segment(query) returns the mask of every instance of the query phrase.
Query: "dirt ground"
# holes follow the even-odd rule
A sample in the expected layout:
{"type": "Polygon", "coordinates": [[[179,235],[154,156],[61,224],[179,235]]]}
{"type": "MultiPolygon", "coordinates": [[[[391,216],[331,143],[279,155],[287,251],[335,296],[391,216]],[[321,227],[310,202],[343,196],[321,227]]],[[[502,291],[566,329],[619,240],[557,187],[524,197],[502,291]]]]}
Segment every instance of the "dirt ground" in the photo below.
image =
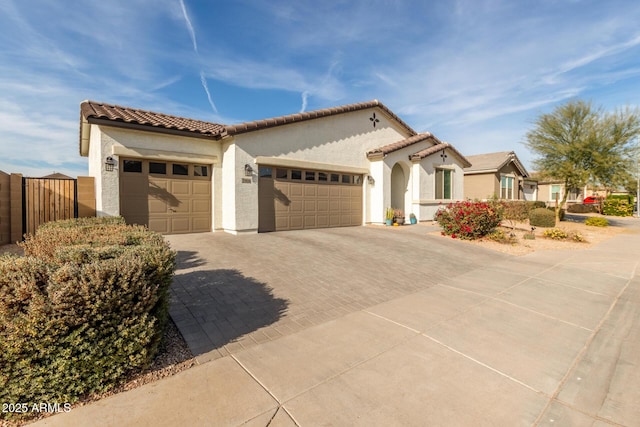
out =
{"type": "MultiPolygon", "coordinates": [[[[510,242],[502,243],[485,238],[477,240],[459,240],[468,244],[477,245],[490,249],[517,256],[525,255],[532,252],[544,250],[580,250],[589,248],[620,233],[638,232],[627,227],[612,225],[605,227],[588,226],[583,223],[587,216],[569,215],[565,221],[562,221],[554,227],[563,230],[569,234],[578,233],[584,238],[583,242],[574,241],[570,238],[562,240],[555,240],[543,236],[544,231],[550,228],[538,227],[533,231],[536,239],[530,240],[524,238],[524,234],[531,234],[531,226],[527,223],[517,223],[513,224],[507,221],[503,222],[501,229],[507,236],[511,233],[515,234],[515,238],[510,242]]],[[[438,231],[429,234],[436,235],[442,234],[438,231]]],[[[451,238],[449,235],[442,238],[451,238]]]]}

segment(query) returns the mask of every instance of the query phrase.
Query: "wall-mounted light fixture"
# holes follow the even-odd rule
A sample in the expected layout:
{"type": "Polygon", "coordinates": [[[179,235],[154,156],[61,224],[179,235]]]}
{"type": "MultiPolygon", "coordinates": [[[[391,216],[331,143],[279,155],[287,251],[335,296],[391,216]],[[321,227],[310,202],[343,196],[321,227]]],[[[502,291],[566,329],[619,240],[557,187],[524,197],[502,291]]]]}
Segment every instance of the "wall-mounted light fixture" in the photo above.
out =
{"type": "Polygon", "coordinates": [[[374,185],[375,183],[375,179],[370,175],[367,176],[367,181],[369,185],[374,185]]]}
{"type": "Polygon", "coordinates": [[[245,176],[252,176],[252,175],[254,171],[251,165],[247,163],[247,164],[244,165],[244,170],[245,176]]]}
{"type": "Polygon", "coordinates": [[[108,171],[113,171],[116,164],[116,162],[114,158],[110,156],[108,156],[105,160],[105,170],[108,171]]]}

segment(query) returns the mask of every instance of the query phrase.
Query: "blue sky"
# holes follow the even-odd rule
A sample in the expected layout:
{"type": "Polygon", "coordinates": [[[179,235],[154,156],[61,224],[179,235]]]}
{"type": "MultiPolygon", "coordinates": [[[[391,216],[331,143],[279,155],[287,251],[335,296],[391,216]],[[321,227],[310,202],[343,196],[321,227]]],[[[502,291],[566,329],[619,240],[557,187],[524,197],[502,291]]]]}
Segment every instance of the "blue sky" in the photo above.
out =
{"type": "Polygon", "coordinates": [[[251,1],[160,0],[58,1],[0,0],[0,170],[38,176],[56,171],[74,176],[87,174],[87,161],[78,154],[79,104],[84,98],[227,124],[272,117],[374,99],[380,100],[417,131],[428,131],[453,144],[465,155],[513,149],[529,169],[533,156],[521,143],[536,117],[573,98],[589,100],[608,109],[640,104],[640,1],[537,0],[533,1],[490,0],[396,1],[392,0],[308,1],[255,0],[251,1]]]}

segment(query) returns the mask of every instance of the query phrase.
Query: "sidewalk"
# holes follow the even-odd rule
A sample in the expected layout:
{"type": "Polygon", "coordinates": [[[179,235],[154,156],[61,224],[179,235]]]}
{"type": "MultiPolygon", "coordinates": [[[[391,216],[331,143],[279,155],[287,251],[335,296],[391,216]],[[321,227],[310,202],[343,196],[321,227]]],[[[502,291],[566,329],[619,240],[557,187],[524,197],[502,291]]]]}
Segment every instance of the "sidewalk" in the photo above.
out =
{"type": "Polygon", "coordinates": [[[635,425],[640,417],[640,274],[640,234],[621,234],[588,250],[572,252],[538,252],[523,257],[499,258],[499,262],[449,278],[442,278],[435,286],[377,304],[211,361],[174,376],[41,421],[34,425],[64,426],[75,425],[117,426],[212,425],[220,426],[369,425],[635,425]]]}

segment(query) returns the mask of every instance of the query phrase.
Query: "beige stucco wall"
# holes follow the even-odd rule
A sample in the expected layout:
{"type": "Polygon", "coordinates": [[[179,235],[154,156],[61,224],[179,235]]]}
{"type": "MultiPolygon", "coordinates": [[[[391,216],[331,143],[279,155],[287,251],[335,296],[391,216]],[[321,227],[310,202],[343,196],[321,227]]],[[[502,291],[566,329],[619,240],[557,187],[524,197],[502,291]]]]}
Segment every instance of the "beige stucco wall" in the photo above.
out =
{"type": "Polygon", "coordinates": [[[483,200],[491,198],[499,195],[500,188],[499,187],[499,181],[495,173],[485,173],[487,174],[464,175],[464,186],[465,198],[473,200],[476,199],[483,200]]]}

